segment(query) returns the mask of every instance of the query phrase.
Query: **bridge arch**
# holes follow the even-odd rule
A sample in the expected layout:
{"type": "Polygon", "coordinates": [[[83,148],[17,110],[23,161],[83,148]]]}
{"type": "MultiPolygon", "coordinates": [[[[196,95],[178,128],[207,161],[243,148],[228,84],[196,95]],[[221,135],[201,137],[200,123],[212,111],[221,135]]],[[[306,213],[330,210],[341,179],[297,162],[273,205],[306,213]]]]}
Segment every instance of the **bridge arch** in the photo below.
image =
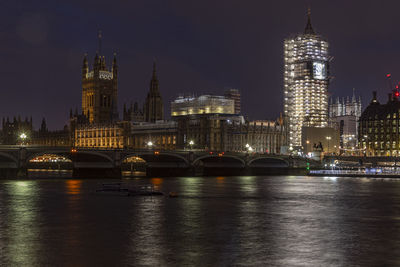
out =
{"type": "Polygon", "coordinates": [[[123,162],[127,159],[133,157],[138,157],[146,161],[147,162],[151,162],[153,159],[157,158],[162,160],[160,161],[176,161],[185,163],[187,165],[189,165],[189,161],[183,156],[178,154],[166,152],[160,152],[156,151],[152,152],[148,151],[150,152],[129,153],[131,154],[124,155],[124,157],[120,160],[123,162]]]}
{"type": "Polygon", "coordinates": [[[248,166],[251,167],[266,167],[264,168],[273,167],[289,167],[290,165],[288,161],[284,159],[280,158],[272,157],[258,157],[252,159],[248,162],[248,166]]]}
{"type": "Polygon", "coordinates": [[[55,155],[66,158],[67,159],[72,161],[73,162],[84,162],[86,161],[91,162],[95,162],[99,161],[100,158],[102,162],[108,162],[113,163],[113,158],[108,155],[104,153],[93,151],[83,151],[79,150],[75,152],[66,151],[54,150],[44,150],[39,152],[33,153],[27,156],[26,161],[26,163],[29,163],[32,159],[45,155],[55,155]]]}
{"type": "Polygon", "coordinates": [[[57,156],[66,159],[65,163],[66,162],[72,162],[72,160],[69,154],[70,153],[55,151],[47,151],[45,152],[40,152],[31,154],[26,158],[26,162],[28,163],[32,163],[33,161],[34,160],[42,157],[43,158],[53,157],[57,156]]]}
{"type": "Polygon", "coordinates": [[[83,151],[79,150],[75,152],[72,152],[71,154],[71,158],[72,158],[74,162],[86,162],[84,161],[93,162],[98,162],[99,158],[101,158],[106,162],[113,163],[114,161],[114,159],[108,155],[104,153],[93,151],[83,151]],[[87,158],[82,158],[85,156],[87,158]]]}
{"type": "Polygon", "coordinates": [[[195,165],[199,163],[200,161],[204,161],[206,159],[218,159],[222,161],[231,160],[239,161],[241,165],[241,167],[245,167],[246,164],[244,160],[239,157],[231,155],[221,155],[223,156],[217,155],[205,155],[197,158],[193,161],[193,165],[195,165]]]}
{"type": "Polygon", "coordinates": [[[13,156],[9,154],[4,152],[0,152],[0,161],[3,161],[5,158],[8,162],[10,161],[16,164],[18,164],[18,159],[13,156]]]}

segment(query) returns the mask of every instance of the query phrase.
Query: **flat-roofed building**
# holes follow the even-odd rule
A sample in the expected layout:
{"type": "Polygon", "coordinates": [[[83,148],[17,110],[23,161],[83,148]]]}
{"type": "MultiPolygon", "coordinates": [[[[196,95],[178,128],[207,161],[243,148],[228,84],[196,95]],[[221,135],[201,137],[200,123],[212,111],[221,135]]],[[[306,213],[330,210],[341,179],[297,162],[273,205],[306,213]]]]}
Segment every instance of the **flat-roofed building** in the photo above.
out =
{"type": "Polygon", "coordinates": [[[171,113],[172,117],[181,116],[201,114],[235,114],[235,101],[224,96],[207,95],[203,95],[198,97],[185,97],[181,96],[174,100],[171,104],[171,113]]]}

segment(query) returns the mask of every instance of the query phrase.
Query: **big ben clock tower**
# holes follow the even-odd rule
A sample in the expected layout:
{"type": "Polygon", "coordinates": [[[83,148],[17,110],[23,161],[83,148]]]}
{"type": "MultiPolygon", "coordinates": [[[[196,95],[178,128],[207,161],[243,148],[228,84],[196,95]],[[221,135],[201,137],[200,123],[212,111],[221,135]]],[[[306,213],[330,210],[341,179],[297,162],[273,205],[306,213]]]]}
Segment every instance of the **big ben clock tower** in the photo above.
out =
{"type": "Polygon", "coordinates": [[[329,74],[329,65],[330,57],[328,52],[329,44],[323,37],[315,33],[311,25],[311,14],[309,9],[308,11],[307,22],[304,33],[298,34],[284,40],[284,110],[285,120],[287,124],[290,149],[297,149],[301,147],[302,143],[302,126],[310,127],[323,128],[328,126],[328,98],[329,74]]]}

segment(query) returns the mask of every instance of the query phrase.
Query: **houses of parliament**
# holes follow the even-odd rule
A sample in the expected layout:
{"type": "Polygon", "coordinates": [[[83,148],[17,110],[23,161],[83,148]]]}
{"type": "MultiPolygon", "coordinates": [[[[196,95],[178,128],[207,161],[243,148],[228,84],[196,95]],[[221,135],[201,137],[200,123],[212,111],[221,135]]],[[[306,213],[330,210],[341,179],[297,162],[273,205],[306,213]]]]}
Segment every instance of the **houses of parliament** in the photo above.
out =
{"type": "Polygon", "coordinates": [[[133,145],[131,136],[132,124],[138,124],[155,123],[164,119],[163,104],[156,71],[156,64],[154,61],[152,76],[150,82],[149,91],[142,109],[141,110],[135,102],[135,108],[126,109],[126,102],[124,106],[122,121],[119,120],[118,107],[118,70],[117,57],[115,53],[110,67],[107,66],[105,56],[100,54],[101,48],[101,35],[99,35],[99,51],[97,51],[91,67],[89,66],[88,55],[84,55],[82,70],[82,114],[71,115],[71,131],[73,134],[72,139],[75,147],[122,148],[133,145]]]}
{"type": "Polygon", "coordinates": [[[123,103],[123,115],[118,114],[118,62],[116,53],[108,65],[105,57],[102,53],[101,46],[102,37],[99,33],[99,47],[91,61],[87,53],[83,58],[81,77],[81,90],[82,94],[80,111],[70,109],[69,122],[62,130],[54,131],[48,131],[45,119],[43,119],[39,130],[35,131],[32,126],[32,120],[8,119],[3,119],[3,128],[0,142],[4,144],[15,145],[67,146],[79,148],[120,149],[128,148],[133,149],[157,149],[162,150],[189,149],[195,149],[221,151],[242,151],[250,148],[255,152],[280,153],[280,148],[286,141],[285,129],[281,120],[271,121],[247,121],[241,113],[241,104],[240,93],[238,89],[228,88],[222,96],[208,95],[197,96],[193,94],[189,97],[180,96],[171,103],[171,120],[165,120],[164,107],[158,76],[156,62],[154,62],[146,98],[142,107],[138,102],[123,103]]]}

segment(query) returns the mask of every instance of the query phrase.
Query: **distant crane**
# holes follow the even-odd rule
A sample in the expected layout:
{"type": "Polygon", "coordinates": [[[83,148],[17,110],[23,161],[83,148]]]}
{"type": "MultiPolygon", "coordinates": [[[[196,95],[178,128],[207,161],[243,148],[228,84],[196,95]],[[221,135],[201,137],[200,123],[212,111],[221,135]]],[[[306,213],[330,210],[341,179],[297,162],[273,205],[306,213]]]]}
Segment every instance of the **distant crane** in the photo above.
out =
{"type": "Polygon", "coordinates": [[[386,77],[387,77],[389,89],[392,93],[394,99],[398,99],[400,94],[399,89],[399,85],[400,83],[394,87],[391,79],[391,74],[387,74],[386,77]]]}

